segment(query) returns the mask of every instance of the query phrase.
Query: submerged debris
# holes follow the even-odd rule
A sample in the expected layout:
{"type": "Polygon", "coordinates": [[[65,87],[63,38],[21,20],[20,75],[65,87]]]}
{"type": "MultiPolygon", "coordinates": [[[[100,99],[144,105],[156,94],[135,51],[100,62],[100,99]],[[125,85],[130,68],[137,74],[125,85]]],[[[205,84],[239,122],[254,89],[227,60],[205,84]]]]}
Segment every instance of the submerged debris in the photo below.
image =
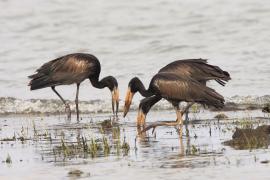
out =
{"type": "Polygon", "coordinates": [[[16,139],[15,135],[11,138],[4,138],[0,140],[1,141],[16,141],[16,139]]]}
{"type": "Polygon", "coordinates": [[[8,164],[11,164],[12,162],[10,155],[8,153],[8,155],[5,162],[8,164]]]}
{"type": "Polygon", "coordinates": [[[84,173],[80,170],[73,170],[69,171],[68,175],[71,176],[75,177],[79,177],[84,173]]]}
{"type": "Polygon", "coordinates": [[[192,145],[191,154],[194,155],[198,152],[198,150],[195,145],[192,145]]]}
{"type": "Polygon", "coordinates": [[[269,160],[265,160],[260,162],[262,163],[260,164],[269,164],[270,162],[269,160]]]}
{"type": "Polygon", "coordinates": [[[101,122],[101,125],[102,129],[111,129],[113,126],[112,122],[109,118],[109,120],[105,120],[101,122]]]}
{"type": "Polygon", "coordinates": [[[228,119],[228,116],[225,114],[223,113],[219,113],[221,114],[217,114],[214,118],[218,120],[221,120],[228,119]]]}
{"type": "Polygon", "coordinates": [[[266,113],[270,113],[270,103],[269,104],[265,104],[267,105],[262,109],[262,112],[266,113]]]}
{"type": "Polygon", "coordinates": [[[236,130],[232,137],[232,140],[230,140],[223,143],[226,145],[231,146],[236,149],[252,149],[261,148],[265,147],[266,148],[269,146],[270,142],[270,136],[269,138],[270,130],[270,125],[262,125],[264,126],[260,126],[255,129],[250,128],[244,129],[242,129],[236,128],[236,130]]]}
{"type": "Polygon", "coordinates": [[[127,142],[123,142],[121,149],[122,148],[123,149],[123,153],[125,156],[128,155],[128,154],[130,150],[130,146],[127,142]]]}

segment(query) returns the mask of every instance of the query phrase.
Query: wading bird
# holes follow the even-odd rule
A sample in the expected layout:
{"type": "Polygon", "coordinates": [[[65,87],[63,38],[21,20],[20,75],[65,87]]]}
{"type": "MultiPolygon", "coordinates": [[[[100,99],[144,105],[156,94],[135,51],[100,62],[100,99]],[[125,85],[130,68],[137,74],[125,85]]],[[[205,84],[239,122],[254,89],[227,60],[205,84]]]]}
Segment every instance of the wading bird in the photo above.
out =
{"type": "MultiPolygon", "coordinates": [[[[178,125],[182,126],[182,116],[183,112],[180,111],[179,107],[179,103],[183,101],[187,102],[198,103],[203,105],[212,106],[216,108],[222,108],[224,105],[224,99],[222,95],[218,94],[215,90],[210,88],[191,78],[186,77],[182,77],[172,73],[162,72],[157,74],[153,77],[147,90],[141,86],[137,86],[137,91],[142,91],[146,95],[150,97],[146,98],[141,102],[137,120],[137,125],[144,125],[145,115],[150,109],[152,106],[163,98],[171,102],[174,107],[176,111],[177,117],[176,121],[170,121],[158,123],[152,125],[145,128],[143,131],[145,131],[151,128],[155,129],[155,127],[160,126],[174,126],[178,125]]],[[[141,81],[136,78],[133,85],[139,84],[142,85],[141,81]]],[[[182,134],[182,128],[179,129],[181,130],[180,134],[182,134]]]]}
{"type": "Polygon", "coordinates": [[[34,90],[49,87],[53,90],[65,105],[69,120],[71,117],[71,112],[69,104],[62,98],[60,94],[56,91],[55,86],[64,85],[76,84],[77,86],[76,96],[75,103],[76,103],[77,121],[79,121],[79,110],[78,103],[79,89],[80,83],[86,79],[89,79],[92,85],[96,88],[101,89],[107,87],[111,91],[112,97],[112,108],[113,112],[117,115],[119,103],[119,96],[118,85],[117,81],[114,77],[110,76],[105,77],[101,81],[99,78],[101,67],[99,60],[94,56],[90,54],[80,53],[76,53],[72,54],[69,54],[48,62],[43,65],[38,69],[37,69],[35,74],[28,76],[31,80],[29,84],[31,90],[34,90]],[[116,105],[116,111],[114,110],[116,105]]]}
{"type": "MultiPolygon", "coordinates": [[[[183,78],[191,78],[197,81],[201,84],[205,86],[206,86],[206,82],[209,80],[214,80],[223,86],[231,79],[229,73],[225,71],[224,71],[217,66],[207,64],[207,60],[203,59],[188,59],[184,60],[178,60],[171,63],[160,69],[158,73],[170,73],[175,74],[180,77],[183,78]]],[[[136,76],[135,78],[131,79],[128,86],[128,89],[125,100],[124,113],[124,117],[125,117],[129,110],[134,95],[138,90],[141,95],[145,97],[149,97],[153,95],[153,93],[149,92],[146,91],[144,86],[141,82],[136,76]]],[[[184,111],[182,112],[186,113],[186,118],[187,120],[188,109],[195,103],[188,103],[188,104],[184,111]]]]}

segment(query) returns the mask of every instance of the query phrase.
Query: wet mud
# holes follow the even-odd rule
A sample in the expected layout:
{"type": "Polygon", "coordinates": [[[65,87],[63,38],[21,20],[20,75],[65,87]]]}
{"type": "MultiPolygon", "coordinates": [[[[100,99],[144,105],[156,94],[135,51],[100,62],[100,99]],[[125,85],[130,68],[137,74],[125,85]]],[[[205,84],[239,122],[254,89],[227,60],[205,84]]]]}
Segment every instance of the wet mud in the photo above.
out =
{"type": "Polygon", "coordinates": [[[255,129],[249,128],[245,129],[241,129],[237,128],[236,129],[232,137],[232,140],[230,140],[223,143],[226,145],[228,145],[234,148],[239,149],[249,149],[264,148],[268,148],[268,147],[270,143],[270,126],[268,125],[261,125],[263,126],[259,126],[255,129]]]}
{"type": "MultiPolygon", "coordinates": [[[[215,179],[219,177],[221,172],[227,172],[231,178],[242,177],[258,177],[258,173],[268,176],[269,148],[269,143],[262,143],[261,139],[269,139],[268,135],[269,131],[270,117],[266,114],[259,110],[253,111],[238,111],[214,112],[201,110],[190,113],[190,119],[183,127],[183,139],[179,138],[178,130],[173,127],[157,127],[154,133],[148,132],[138,135],[136,124],[136,112],[131,112],[126,119],[112,117],[108,114],[88,114],[82,115],[82,119],[78,124],[74,118],[69,122],[65,116],[35,116],[31,115],[25,116],[6,116],[0,118],[0,169],[0,179],[33,179],[43,177],[40,179],[76,179],[80,178],[103,179],[109,177],[113,179],[140,179],[151,178],[176,179],[180,178],[187,179],[191,177],[202,177],[206,179],[215,179]],[[242,139],[248,139],[248,147],[236,147],[232,142],[238,141],[246,142],[242,139]],[[227,118],[214,118],[224,113],[227,118]],[[248,169],[251,165],[253,170],[248,169]],[[201,170],[205,173],[200,174],[201,170]]],[[[152,111],[146,119],[146,123],[150,124],[155,122],[175,119],[175,113],[171,111],[152,111]]]]}

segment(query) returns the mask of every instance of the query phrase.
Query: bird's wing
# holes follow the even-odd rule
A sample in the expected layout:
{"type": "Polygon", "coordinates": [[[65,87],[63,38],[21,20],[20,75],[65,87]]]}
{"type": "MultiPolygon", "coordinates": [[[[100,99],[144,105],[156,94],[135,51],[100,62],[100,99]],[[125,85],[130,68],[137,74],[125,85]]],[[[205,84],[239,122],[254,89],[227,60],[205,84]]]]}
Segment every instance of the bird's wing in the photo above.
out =
{"type": "Polygon", "coordinates": [[[31,78],[35,78],[39,76],[49,76],[52,80],[57,81],[64,79],[73,78],[71,77],[76,78],[76,76],[94,73],[95,69],[95,67],[94,69],[95,63],[90,63],[92,62],[88,60],[91,59],[86,57],[88,56],[82,56],[85,54],[68,54],[70,55],[63,56],[56,59],[48,62],[43,65],[36,71],[37,73],[29,77],[31,78]]]}
{"type": "Polygon", "coordinates": [[[88,77],[92,74],[99,73],[100,71],[100,65],[98,60],[93,56],[89,54],[84,54],[79,53],[75,54],[70,54],[56,59],[48,62],[43,65],[38,69],[37,69],[35,74],[28,77],[32,79],[29,84],[31,87],[31,89],[37,89],[64,84],[79,83],[88,77]]]}
{"type": "MultiPolygon", "coordinates": [[[[208,64],[206,59],[187,59],[185,60],[178,60],[171,63],[162,68],[159,72],[165,72],[174,73],[182,77],[190,77],[195,79],[198,81],[217,80],[221,84],[222,80],[227,81],[231,79],[229,73],[225,71],[224,71],[217,66],[215,66],[208,64]]],[[[223,81],[222,85],[226,84],[223,81]]]]}
{"type": "Polygon", "coordinates": [[[203,64],[207,64],[207,59],[184,59],[182,60],[177,60],[170,63],[165,66],[158,71],[161,72],[168,72],[173,71],[179,68],[183,68],[181,69],[183,70],[188,67],[185,66],[190,66],[192,64],[198,64],[202,65],[203,64]]]}
{"type": "Polygon", "coordinates": [[[214,90],[201,84],[197,81],[190,78],[183,78],[171,73],[160,73],[156,75],[155,75],[151,83],[152,88],[159,92],[162,97],[169,100],[176,101],[196,102],[207,105],[213,106],[218,108],[223,107],[224,103],[224,99],[222,95],[219,94],[214,90]]]}
{"type": "Polygon", "coordinates": [[[91,66],[91,63],[87,63],[90,61],[87,61],[85,57],[81,56],[78,54],[71,54],[69,55],[68,55],[58,58],[47,63],[46,63],[37,70],[37,72],[40,72],[48,74],[49,73],[62,72],[75,73],[79,73],[83,72],[88,71],[91,66]]]}

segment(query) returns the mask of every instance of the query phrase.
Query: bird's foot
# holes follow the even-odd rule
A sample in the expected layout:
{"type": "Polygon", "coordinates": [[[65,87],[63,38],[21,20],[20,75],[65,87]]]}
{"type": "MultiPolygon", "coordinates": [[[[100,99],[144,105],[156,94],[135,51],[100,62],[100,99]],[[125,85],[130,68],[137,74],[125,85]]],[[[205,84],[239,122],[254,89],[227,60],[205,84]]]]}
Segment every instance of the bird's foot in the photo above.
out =
{"type": "Polygon", "coordinates": [[[71,119],[71,111],[69,103],[68,105],[67,103],[65,107],[65,111],[67,114],[67,118],[70,119],[71,119]]]}
{"type": "Polygon", "coordinates": [[[116,114],[112,116],[112,120],[117,122],[119,119],[118,115],[116,114]]]}
{"type": "Polygon", "coordinates": [[[141,134],[151,129],[153,129],[152,132],[153,135],[155,130],[155,128],[160,124],[153,124],[146,127],[143,127],[142,131],[141,129],[139,133],[140,134],[141,134]]]}

